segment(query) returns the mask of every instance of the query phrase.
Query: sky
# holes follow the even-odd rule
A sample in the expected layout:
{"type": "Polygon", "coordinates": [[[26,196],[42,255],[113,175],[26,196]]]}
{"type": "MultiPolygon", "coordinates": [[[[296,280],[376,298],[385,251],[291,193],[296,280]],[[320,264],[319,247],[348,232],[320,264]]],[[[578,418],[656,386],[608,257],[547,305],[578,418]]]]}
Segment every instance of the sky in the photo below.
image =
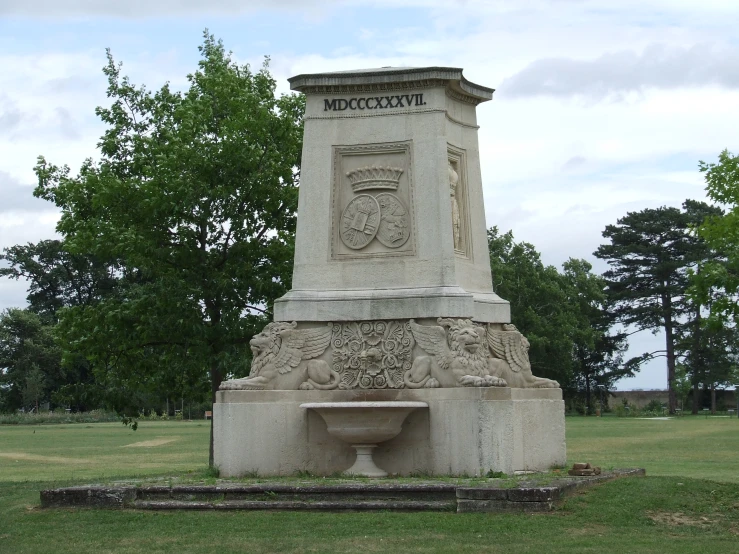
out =
{"type": "MultiPolygon", "coordinates": [[[[682,204],[686,198],[705,200],[698,160],[714,161],[724,148],[736,153],[739,139],[739,3],[735,0],[375,0],[273,1],[225,0],[0,0],[0,248],[53,238],[59,214],[52,204],[33,197],[35,159],[41,154],[54,164],[68,164],[75,173],[85,158],[98,156],[96,146],[104,128],[95,115],[95,106],[108,105],[104,67],[106,47],[133,82],[155,90],[168,81],[173,88],[185,88],[187,74],[195,70],[204,29],[220,38],[238,61],[259,67],[267,55],[280,92],[289,93],[287,78],[296,74],[388,66],[460,66],[469,81],[497,89],[493,101],[477,106],[487,225],[513,231],[516,240],[531,242],[541,253],[544,263],[559,266],[570,257],[587,259],[599,273],[607,267],[591,255],[603,241],[602,230],[630,211],[682,204]]],[[[620,380],[618,389],[650,389],[666,387],[666,366],[661,358],[647,365],[635,378],[620,380]]],[[[26,283],[0,280],[0,309],[25,305],[26,283]]],[[[631,355],[662,348],[662,336],[644,332],[631,336],[631,355]]]]}

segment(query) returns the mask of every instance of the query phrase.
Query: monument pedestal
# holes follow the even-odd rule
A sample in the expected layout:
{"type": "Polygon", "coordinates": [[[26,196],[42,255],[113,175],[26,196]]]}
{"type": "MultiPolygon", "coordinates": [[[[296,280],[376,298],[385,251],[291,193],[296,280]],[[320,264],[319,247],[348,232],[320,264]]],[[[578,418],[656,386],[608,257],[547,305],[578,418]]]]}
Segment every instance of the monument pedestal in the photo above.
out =
{"type": "Polygon", "coordinates": [[[566,462],[564,408],[560,389],[523,389],[492,387],[459,387],[431,389],[299,391],[219,391],[214,409],[215,463],[223,477],[235,477],[255,473],[261,476],[291,475],[301,471],[327,476],[345,471],[355,462],[356,452],[350,445],[328,433],[326,424],[319,414],[299,406],[308,402],[419,401],[428,403],[428,409],[418,410],[407,416],[400,434],[393,439],[379,444],[373,455],[377,464],[391,474],[404,475],[422,474],[464,476],[483,476],[492,470],[510,474],[519,470],[545,471],[554,466],[563,466],[566,462]]]}
{"type": "Polygon", "coordinates": [[[291,291],[274,302],[274,320],[251,339],[252,361],[249,377],[223,381],[214,408],[214,460],[223,475],[289,475],[301,471],[328,476],[351,468],[357,455],[352,445],[330,434],[322,417],[300,404],[350,402],[425,402],[429,407],[410,414],[396,437],[379,443],[372,458],[389,474],[484,475],[491,471],[543,470],[565,463],[564,408],[558,382],[532,375],[527,339],[510,323],[510,304],[494,292],[487,239],[476,112],[477,105],[492,99],[493,90],[467,81],[460,68],[430,67],[422,68],[388,68],[295,76],[290,79],[291,89],[305,94],[304,138],[291,291]]]}

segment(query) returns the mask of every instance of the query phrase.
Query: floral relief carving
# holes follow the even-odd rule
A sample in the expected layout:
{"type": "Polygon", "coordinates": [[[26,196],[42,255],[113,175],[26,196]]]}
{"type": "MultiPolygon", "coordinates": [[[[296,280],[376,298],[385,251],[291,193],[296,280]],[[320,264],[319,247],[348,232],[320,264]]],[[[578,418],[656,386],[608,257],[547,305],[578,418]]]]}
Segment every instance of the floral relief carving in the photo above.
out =
{"type": "Polygon", "coordinates": [[[414,345],[409,322],[387,321],[370,321],[365,322],[334,324],[332,330],[332,369],[340,375],[339,388],[346,389],[358,388],[367,389],[390,388],[404,388],[403,375],[412,367],[412,350],[414,345]]]}

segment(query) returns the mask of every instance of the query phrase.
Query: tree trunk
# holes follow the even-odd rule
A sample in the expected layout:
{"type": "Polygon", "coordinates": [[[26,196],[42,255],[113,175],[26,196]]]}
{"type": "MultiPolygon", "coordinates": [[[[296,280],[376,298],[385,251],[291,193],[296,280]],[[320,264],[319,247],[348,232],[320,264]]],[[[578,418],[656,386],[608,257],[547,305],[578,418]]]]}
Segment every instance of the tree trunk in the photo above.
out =
{"type": "Polygon", "coordinates": [[[715,415],[716,413],[716,387],[715,383],[711,383],[711,413],[715,415]]]}
{"type": "Polygon", "coordinates": [[[590,411],[591,405],[591,391],[590,378],[588,374],[585,375],[586,391],[586,415],[590,415],[591,409],[590,411]]]}
{"type": "MultiPolygon", "coordinates": [[[[216,394],[219,389],[223,377],[217,362],[215,355],[211,364],[210,372],[211,384],[211,411],[212,413],[216,398],[216,394]]],[[[211,415],[210,439],[209,444],[209,466],[214,468],[214,417],[211,415]]]]}
{"type": "Polygon", "coordinates": [[[701,347],[701,322],[700,305],[698,305],[695,314],[695,324],[693,332],[693,352],[691,357],[692,365],[692,376],[694,391],[692,406],[692,413],[697,415],[699,408],[699,385],[698,387],[699,378],[703,378],[704,373],[704,364],[705,360],[703,355],[703,351],[701,347]]]}
{"type": "MultiPolygon", "coordinates": [[[[662,302],[664,322],[666,349],[669,413],[676,414],[677,402],[676,392],[674,387],[675,377],[675,363],[674,340],[674,335],[672,315],[671,297],[666,293],[662,293],[662,302]]],[[[665,291],[668,288],[665,282],[665,291]]]]}
{"type": "Polygon", "coordinates": [[[700,408],[699,403],[700,392],[700,388],[697,380],[693,385],[692,411],[691,409],[692,415],[697,415],[700,408]]]}

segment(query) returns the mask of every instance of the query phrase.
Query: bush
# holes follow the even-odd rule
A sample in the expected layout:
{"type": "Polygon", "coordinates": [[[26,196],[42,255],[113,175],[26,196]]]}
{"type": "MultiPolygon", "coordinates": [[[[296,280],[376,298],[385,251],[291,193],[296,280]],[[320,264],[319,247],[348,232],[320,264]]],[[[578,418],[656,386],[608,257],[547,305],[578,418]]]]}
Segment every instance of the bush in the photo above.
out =
{"type": "Polygon", "coordinates": [[[24,424],[28,425],[41,424],[93,423],[102,422],[119,422],[122,418],[113,412],[109,412],[102,410],[92,410],[87,412],[69,413],[63,410],[59,410],[55,412],[27,413],[0,414],[0,424],[24,424]]]}
{"type": "Polygon", "coordinates": [[[663,403],[658,400],[652,399],[643,409],[648,412],[652,412],[660,414],[664,411],[664,407],[663,403]]]}

